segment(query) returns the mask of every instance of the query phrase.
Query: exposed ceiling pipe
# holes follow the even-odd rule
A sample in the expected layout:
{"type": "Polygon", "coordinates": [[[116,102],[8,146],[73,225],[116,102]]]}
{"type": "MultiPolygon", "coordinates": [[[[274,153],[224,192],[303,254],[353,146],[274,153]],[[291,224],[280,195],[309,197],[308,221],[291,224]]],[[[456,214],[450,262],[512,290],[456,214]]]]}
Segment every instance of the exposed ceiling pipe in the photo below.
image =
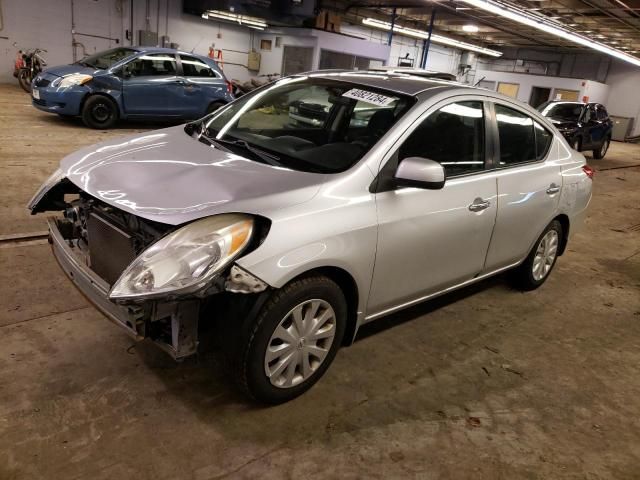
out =
{"type": "Polygon", "coordinates": [[[150,31],[150,0],[146,0],[146,4],[145,21],[145,29],[147,32],[150,31]]]}
{"type": "MultiPolygon", "coordinates": [[[[548,47],[557,48],[557,46],[552,43],[541,40],[540,38],[524,34],[516,30],[505,30],[505,26],[489,20],[485,17],[481,17],[471,14],[466,11],[458,11],[454,9],[456,8],[451,6],[446,2],[434,2],[440,7],[444,8],[457,14],[474,20],[479,23],[492,27],[496,29],[539,44],[541,43],[548,47]]],[[[504,45],[495,45],[500,47],[504,47],[504,45]]],[[[405,18],[413,18],[408,16],[405,18]]]]}
{"type": "Polygon", "coordinates": [[[633,9],[625,3],[620,0],[612,0],[614,1],[620,5],[632,16],[637,17],[635,18],[640,18],[640,14],[638,13],[633,9]]]}
{"type": "Polygon", "coordinates": [[[579,0],[584,4],[599,11],[605,15],[634,30],[640,33],[640,29],[633,24],[618,16],[611,13],[598,5],[594,4],[587,0],[579,0]]]}
{"type": "Polygon", "coordinates": [[[168,36],[169,15],[169,8],[170,0],[166,0],[166,10],[165,15],[166,13],[165,24],[165,35],[168,36]]]}

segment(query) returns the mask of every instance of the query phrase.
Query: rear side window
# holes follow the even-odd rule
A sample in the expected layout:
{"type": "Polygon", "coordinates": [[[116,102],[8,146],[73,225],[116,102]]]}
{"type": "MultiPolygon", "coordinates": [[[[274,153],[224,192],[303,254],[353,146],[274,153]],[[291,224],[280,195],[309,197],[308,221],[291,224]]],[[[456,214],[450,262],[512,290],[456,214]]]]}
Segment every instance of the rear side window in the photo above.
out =
{"type": "Polygon", "coordinates": [[[536,147],[536,159],[541,160],[545,158],[552,142],[553,136],[548,130],[536,122],[534,122],[535,131],[536,147]]]}
{"type": "Polygon", "coordinates": [[[507,107],[500,105],[495,105],[496,118],[498,127],[500,151],[500,166],[505,166],[532,161],[536,159],[536,146],[534,130],[534,121],[529,116],[507,107]]]}
{"type": "Polygon", "coordinates": [[[177,71],[176,64],[176,60],[174,56],[169,54],[147,54],[133,60],[124,67],[127,73],[134,77],[153,76],[168,76],[175,75],[177,71]]]}
{"type": "Polygon", "coordinates": [[[483,103],[479,101],[469,101],[449,104],[434,112],[417,127],[399,149],[399,160],[414,156],[426,158],[439,162],[444,167],[447,177],[475,172],[484,170],[485,150],[485,140],[483,103]]]}
{"type": "Polygon", "coordinates": [[[546,156],[552,142],[553,136],[550,132],[527,115],[511,108],[496,104],[495,109],[499,135],[500,155],[500,163],[501,167],[541,160],[546,156]]]}
{"type": "Polygon", "coordinates": [[[184,55],[180,55],[181,63],[182,63],[183,75],[189,77],[218,77],[215,71],[208,65],[203,61],[191,56],[184,55]]]}

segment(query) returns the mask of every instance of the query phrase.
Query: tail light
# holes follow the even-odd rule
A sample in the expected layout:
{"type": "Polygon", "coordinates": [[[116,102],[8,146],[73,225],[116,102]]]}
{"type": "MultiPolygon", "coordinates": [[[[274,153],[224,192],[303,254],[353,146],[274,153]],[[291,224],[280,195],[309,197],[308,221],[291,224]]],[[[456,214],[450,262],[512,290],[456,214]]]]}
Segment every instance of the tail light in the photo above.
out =
{"type": "Polygon", "coordinates": [[[582,166],[582,168],[583,172],[591,179],[593,179],[595,172],[595,170],[591,167],[589,165],[586,165],[582,166]]]}
{"type": "Polygon", "coordinates": [[[227,89],[228,93],[232,94],[233,92],[233,84],[227,80],[225,80],[227,87],[227,89]]]}

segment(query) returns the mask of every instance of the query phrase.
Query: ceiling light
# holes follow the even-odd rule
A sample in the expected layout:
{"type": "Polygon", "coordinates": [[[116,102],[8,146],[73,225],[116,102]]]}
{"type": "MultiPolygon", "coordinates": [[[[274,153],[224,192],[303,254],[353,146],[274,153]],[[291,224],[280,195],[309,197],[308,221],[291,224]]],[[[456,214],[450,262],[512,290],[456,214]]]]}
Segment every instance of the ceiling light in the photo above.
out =
{"type": "MultiPolygon", "coordinates": [[[[473,6],[514,21],[540,30],[550,34],[581,45],[598,51],[635,65],[640,67],[640,59],[630,55],[620,50],[609,47],[590,38],[575,34],[566,29],[544,22],[545,18],[529,15],[523,11],[510,6],[504,5],[491,0],[460,0],[473,6]]],[[[591,33],[589,30],[583,33],[591,33]]]]}
{"type": "Polygon", "coordinates": [[[475,25],[467,24],[469,25],[463,25],[462,29],[463,31],[473,33],[478,32],[479,28],[475,25]]]}
{"type": "Polygon", "coordinates": [[[268,26],[265,20],[261,18],[242,15],[239,15],[231,12],[214,10],[207,10],[202,14],[202,18],[207,19],[218,19],[237,23],[255,29],[262,30],[268,26]]]}
{"type": "MultiPolygon", "coordinates": [[[[497,57],[503,56],[501,52],[483,47],[436,34],[431,34],[431,42],[456,47],[463,50],[473,51],[482,54],[497,57]]],[[[429,32],[393,25],[393,32],[414,38],[425,39],[429,38],[429,32]]],[[[371,27],[389,31],[391,30],[391,24],[387,22],[371,18],[364,18],[362,23],[371,27]]]]}

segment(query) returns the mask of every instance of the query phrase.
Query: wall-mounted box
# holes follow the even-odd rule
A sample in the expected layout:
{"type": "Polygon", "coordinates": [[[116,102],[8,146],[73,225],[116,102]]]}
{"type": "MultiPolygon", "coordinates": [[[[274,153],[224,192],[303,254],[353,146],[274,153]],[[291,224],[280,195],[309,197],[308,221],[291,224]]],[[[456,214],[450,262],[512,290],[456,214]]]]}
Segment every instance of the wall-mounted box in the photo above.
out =
{"type": "Polygon", "coordinates": [[[261,60],[261,56],[259,52],[254,51],[250,51],[248,54],[248,59],[247,66],[249,70],[254,71],[259,71],[260,67],[261,60]]]}
{"type": "Polygon", "coordinates": [[[158,46],[158,33],[156,32],[146,31],[142,30],[138,30],[138,45],[143,46],[158,46]]]}

